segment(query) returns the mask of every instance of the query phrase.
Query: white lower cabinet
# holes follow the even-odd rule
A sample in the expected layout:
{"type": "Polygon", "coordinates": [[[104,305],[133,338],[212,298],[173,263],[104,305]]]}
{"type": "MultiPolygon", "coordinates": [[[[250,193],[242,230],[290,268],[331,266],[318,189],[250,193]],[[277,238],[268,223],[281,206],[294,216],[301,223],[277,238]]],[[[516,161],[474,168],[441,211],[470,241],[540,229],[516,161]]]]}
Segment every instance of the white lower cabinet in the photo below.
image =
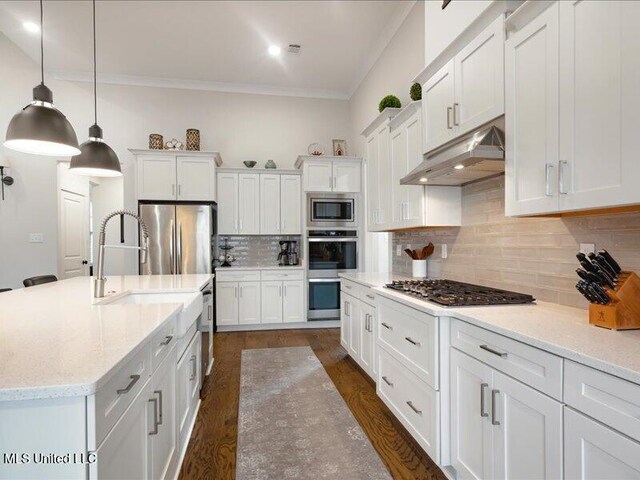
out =
{"type": "Polygon", "coordinates": [[[238,282],[238,324],[243,325],[260,323],[261,319],[261,283],[256,281],[257,282],[238,282]]]}
{"type": "Polygon", "coordinates": [[[451,460],[459,478],[470,479],[492,478],[501,479],[553,479],[562,478],[562,411],[563,405],[528,386],[503,374],[462,352],[452,349],[450,360],[451,393],[450,400],[451,422],[451,460]]]}
{"type": "Polygon", "coordinates": [[[376,311],[375,307],[361,301],[359,306],[360,350],[359,362],[362,368],[372,377],[374,377],[374,357],[375,339],[374,326],[376,322],[376,311]]]}
{"type": "Polygon", "coordinates": [[[269,281],[261,283],[262,307],[262,323],[281,323],[283,310],[282,303],[282,282],[278,281],[269,281]]]}
{"type": "Polygon", "coordinates": [[[347,296],[341,291],[341,305],[340,316],[341,324],[340,326],[341,330],[340,337],[342,346],[345,350],[349,351],[350,340],[351,338],[351,333],[350,328],[351,318],[348,313],[348,307],[346,307],[346,304],[349,300],[347,296]]]}
{"type": "Polygon", "coordinates": [[[609,479],[640,479],[640,444],[626,436],[611,429],[569,408],[565,408],[564,423],[564,454],[565,462],[564,475],[566,479],[594,480],[609,479]]]}
{"type": "Polygon", "coordinates": [[[302,281],[283,281],[283,323],[295,323],[305,321],[304,302],[304,285],[302,281]]]}
{"type": "Polygon", "coordinates": [[[176,398],[176,361],[174,353],[166,357],[164,363],[158,369],[151,380],[151,390],[147,406],[150,417],[151,427],[149,435],[150,439],[150,459],[151,463],[150,474],[152,479],[161,479],[167,477],[170,472],[177,457],[176,398]]]}
{"type": "Polygon", "coordinates": [[[190,344],[178,362],[176,374],[177,394],[177,400],[176,415],[178,427],[178,437],[181,445],[186,445],[190,431],[190,426],[193,420],[199,396],[201,359],[201,334],[198,332],[192,339],[190,344]]]}
{"type": "Polygon", "coordinates": [[[218,325],[233,325],[238,324],[238,282],[217,282],[216,289],[216,304],[217,316],[216,320],[218,325]]]}
{"type": "Polygon", "coordinates": [[[341,285],[341,344],[347,350],[349,354],[368,375],[375,380],[377,371],[376,350],[376,316],[375,297],[370,288],[342,280],[341,285]]]}
{"type": "Polygon", "coordinates": [[[352,358],[358,361],[360,354],[360,344],[361,340],[360,331],[361,326],[360,322],[359,305],[359,300],[353,296],[342,293],[344,309],[349,319],[348,323],[349,333],[349,346],[348,351],[352,358]]]}

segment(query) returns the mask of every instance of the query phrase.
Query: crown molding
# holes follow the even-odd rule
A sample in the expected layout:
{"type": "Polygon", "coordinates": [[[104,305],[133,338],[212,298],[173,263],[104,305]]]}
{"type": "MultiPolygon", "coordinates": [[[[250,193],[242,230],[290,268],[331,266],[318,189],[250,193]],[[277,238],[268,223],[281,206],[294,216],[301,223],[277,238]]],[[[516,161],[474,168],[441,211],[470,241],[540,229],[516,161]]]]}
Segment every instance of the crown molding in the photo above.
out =
{"type": "MultiPolygon", "coordinates": [[[[283,87],[265,85],[195,80],[119,74],[97,74],[97,82],[103,84],[179,89],[264,95],[344,100],[348,100],[349,95],[345,92],[307,88],[283,87]]],[[[56,80],[78,82],[93,82],[92,72],[74,71],[52,71],[51,74],[56,80]]]]}

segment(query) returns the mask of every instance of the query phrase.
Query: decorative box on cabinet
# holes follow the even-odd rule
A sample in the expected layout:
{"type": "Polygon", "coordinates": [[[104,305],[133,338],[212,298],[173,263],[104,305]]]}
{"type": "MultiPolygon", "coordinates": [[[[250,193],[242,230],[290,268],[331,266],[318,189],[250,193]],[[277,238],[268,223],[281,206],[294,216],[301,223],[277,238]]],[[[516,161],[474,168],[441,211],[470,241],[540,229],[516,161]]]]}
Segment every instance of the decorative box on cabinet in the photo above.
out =
{"type": "Polygon", "coordinates": [[[362,159],[358,157],[353,157],[341,156],[337,157],[327,156],[299,156],[295,163],[295,168],[303,170],[303,183],[305,192],[357,193],[361,192],[362,159]]]}

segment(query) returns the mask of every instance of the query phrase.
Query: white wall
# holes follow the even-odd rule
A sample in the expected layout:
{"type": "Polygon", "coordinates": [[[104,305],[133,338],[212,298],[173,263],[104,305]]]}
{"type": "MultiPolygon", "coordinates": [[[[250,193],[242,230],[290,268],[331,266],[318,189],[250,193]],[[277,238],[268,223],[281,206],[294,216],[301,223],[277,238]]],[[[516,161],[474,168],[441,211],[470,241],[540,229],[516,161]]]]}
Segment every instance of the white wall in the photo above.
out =
{"type": "MultiPolygon", "coordinates": [[[[124,198],[114,198],[112,208],[137,209],[135,197],[135,170],[129,148],[148,148],[148,133],[162,133],[167,140],[173,137],[184,140],[186,128],[201,129],[202,150],[220,150],[225,166],[241,166],[243,160],[255,160],[262,164],[272,158],[280,168],[292,168],[297,156],[306,153],[308,144],[319,141],[329,152],[332,138],[344,138],[351,144],[348,101],[214,92],[113,85],[98,85],[99,123],[104,130],[105,139],[115,150],[123,164],[124,180],[124,198]]],[[[15,154],[6,149],[1,153],[9,155],[15,166],[10,173],[16,178],[16,184],[7,190],[8,201],[0,202],[0,287],[18,287],[24,277],[36,274],[56,272],[56,227],[57,223],[55,159],[29,156],[14,160],[15,154]],[[28,244],[29,232],[45,233],[45,244],[28,244]]],[[[0,136],[2,140],[11,117],[31,100],[31,90],[39,81],[39,66],[0,33],[0,136]]],[[[88,128],[93,122],[92,86],[88,83],[64,82],[47,78],[47,83],[54,93],[54,103],[71,121],[81,142],[87,139],[88,128]]],[[[125,271],[111,273],[138,273],[135,252],[130,252],[125,259],[125,271]]],[[[136,231],[135,223],[129,218],[126,231],[136,231]]],[[[135,243],[135,236],[127,234],[127,243],[135,243]]]]}
{"type": "MultiPolygon", "coordinates": [[[[378,102],[388,94],[396,95],[404,106],[410,101],[409,92],[413,79],[424,67],[425,34],[424,25],[424,3],[419,1],[415,5],[382,54],[349,100],[348,110],[352,141],[350,147],[350,154],[365,156],[365,140],[360,134],[378,114],[378,102]]],[[[366,241],[366,257],[365,268],[370,271],[386,271],[390,269],[390,235],[383,233],[368,233],[366,241]]]]}

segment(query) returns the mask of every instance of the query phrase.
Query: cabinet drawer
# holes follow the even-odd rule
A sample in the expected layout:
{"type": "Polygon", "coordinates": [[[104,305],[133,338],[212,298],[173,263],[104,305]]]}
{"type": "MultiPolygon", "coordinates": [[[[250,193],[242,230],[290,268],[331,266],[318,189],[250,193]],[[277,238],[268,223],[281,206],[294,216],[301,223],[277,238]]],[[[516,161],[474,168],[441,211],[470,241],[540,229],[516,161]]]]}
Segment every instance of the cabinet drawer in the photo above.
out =
{"type": "Polygon", "coordinates": [[[437,463],[439,459],[439,393],[434,390],[409,371],[405,366],[384,350],[379,350],[378,361],[378,375],[377,384],[378,394],[401,422],[418,442],[437,463]]]}
{"type": "Polygon", "coordinates": [[[252,271],[224,271],[221,269],[216,269],[216,278],[217,282],[227,282],[250,281],[260,281],[260,270],[252,271]]]}
{"type": "Polygon", "coordinates": [[[376,294],[375,293],[371,288],[363,286],[361,286],[360,289],[360,300],[370,305],[375,307],[376,294]]]}
{"type": "Polygon", "coordinates": [[[398,358],[422,380],[435,389],[438,389],[438,319],[430,315],[423,313],[387,299],[379,297],[377,312],[377,343],[398,358]]]}
{"type": "Polygon", "coordinates": [[[266,270],[261,272],[261,280],[265,281],[276,280],[302,280],[304,276],[303,270],[266,270]]]}
{"type": "MultiPolygon", "coordinates": [[[[150,344],[147,343],[124,365],[96,392],[93,408],[95,412],[95,446],[99,445],[137,395],[142,389],[152,373],[150,344]]],[[[88,407],[91,411],[91,401],[88,407]]]]}
{"type": "Polygon", "coordinates": [[[176,351],[177,358],[180,359],[185,352],[191,341],[197,331],[197,325],[195,322],[188,330],[185,335],[177,340],[176,351]]]}
{"type": "Polygon", "coordinates": [[[564,392],[564,399],[566,404],[635,439],[640,441],[640,385],[619,378],[574,362],[565,360],[564,392]]]}
{"type": "Polygon", "coordinates": [[[557,399],[562,401],[562,358],[544,351],[487,330],[456,319],[452,319],[451,326],[451,342],[452,346],[517,379],[528,385],[557,399]]]}
{"type": "Polygon", "coordinates": [[[342,290],[351,295],[357,298],[359,297],[360,288],[359,284],[343,278],[340,280],[341,284],[341,290],[342,290]]]}
{"type": "Polygon", "coordinates": [[[152,373],[156,369],[174,346],[177,340],[175,331],[176,323],[175,317],[163,325],[159,331],[154,334],[150,341],[151,349],[151,359],[152,373]]]}

